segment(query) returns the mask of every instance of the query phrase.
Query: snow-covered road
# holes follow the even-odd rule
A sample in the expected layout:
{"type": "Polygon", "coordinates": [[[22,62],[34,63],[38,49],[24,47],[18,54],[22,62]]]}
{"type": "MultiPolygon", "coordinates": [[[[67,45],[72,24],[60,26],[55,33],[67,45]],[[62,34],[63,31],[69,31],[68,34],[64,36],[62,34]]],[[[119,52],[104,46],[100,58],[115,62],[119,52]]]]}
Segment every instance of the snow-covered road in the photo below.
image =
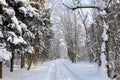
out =
{"type": "Polygon", "coordinates": [[[99,73],[97,65],[95,64],[90,63],[86,62],[81,62],[73,64],[73,62],[72,64],[69,60],[57,59],[59,60],[48,61],[50,62],[45,62],[44,64],[40,64],[40,65],[36,67],[38,68],[32,68],[31,70],[27,71],[26,69],[22,69],[16,68],[15,69],[13,73],[10,73],[8,68],[4,68],[3,71],[3,80],[105,80],[101,73],[99,73]]]}
{"type": "Polygon", "coordinates": [[[68,66],[70,65],[68,65],[63,61],[65,60],[59,60],[61,61],[56,61],[52,63],[51,64],[51,65],[48,72],[47,76],[45,80],[86,80],[84,79],[79,76],[77,76],[68,66]]]}

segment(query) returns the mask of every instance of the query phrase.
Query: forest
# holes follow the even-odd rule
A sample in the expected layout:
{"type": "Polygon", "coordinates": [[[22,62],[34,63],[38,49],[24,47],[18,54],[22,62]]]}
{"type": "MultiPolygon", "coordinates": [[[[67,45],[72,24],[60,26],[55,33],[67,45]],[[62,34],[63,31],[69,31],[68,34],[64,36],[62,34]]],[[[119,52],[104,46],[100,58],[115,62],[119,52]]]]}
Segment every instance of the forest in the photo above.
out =
{"type": "Polygon", "coordinates": [[[120,0],[0,0],[0,80],[120,80],[120,0]]]}

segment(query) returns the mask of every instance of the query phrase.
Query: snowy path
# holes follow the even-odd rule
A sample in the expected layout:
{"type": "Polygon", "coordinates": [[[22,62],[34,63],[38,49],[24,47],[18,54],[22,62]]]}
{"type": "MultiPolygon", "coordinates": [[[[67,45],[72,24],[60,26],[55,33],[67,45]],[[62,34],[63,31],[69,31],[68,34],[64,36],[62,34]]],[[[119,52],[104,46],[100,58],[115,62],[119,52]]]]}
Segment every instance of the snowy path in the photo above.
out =
{"type": "Polygon", "coordinates": [[[106,80],[99,72],[96,64],[92,64],[87,62],[82,62],[74,64],[72,64],[69,60],[65,60],[59,59],[60,60],[56,60],[44,63],[45,64],[41,64],[36,68],[32,68],[32,69],[28,71],[29,70],[16,68],[15,69],[13,73],[9,72],[9,69],[8,68],[4,68],[3,73],[4,77],[3,75],[3,80],[106,80]]]}
{"type": "Polygon", "coordinates": [[[48,71],[49,78],[48,76],[46,80],[86,80],[82,78],[81,78],[75,74],[74,75],[74,71],[73,73],[64,62],[65,61],[58,61],[54,63],[53,63],[51,68],[49,72],[48,71]]]}
{"type": "Polygon", "coordinates": [[[96,69],[95,65],[91,64],[85,64],[87,63],[83,64],[83,62],[80,66],[80,62],[77,66],[77,64],[73,64],[68,61],[62,60],[55,60],[57,61],[52,61],[51,66],[49,70],[47,75],[50,75],[48,76],[47,76],[45,80],[105,80],[101,74],[99,74],[97,69],[96,69]]]}
{"type": "Polygon", "coordinates": [[[64,63],[63,62],[64,68],[68,71],[66,72],[70,73],[70,75],[74,78],[71,80],[86,80],[84,79],[82,77],[81,78],[79,74],[79,76],[72,71],[71,68],[70,68],[64,63]]]}

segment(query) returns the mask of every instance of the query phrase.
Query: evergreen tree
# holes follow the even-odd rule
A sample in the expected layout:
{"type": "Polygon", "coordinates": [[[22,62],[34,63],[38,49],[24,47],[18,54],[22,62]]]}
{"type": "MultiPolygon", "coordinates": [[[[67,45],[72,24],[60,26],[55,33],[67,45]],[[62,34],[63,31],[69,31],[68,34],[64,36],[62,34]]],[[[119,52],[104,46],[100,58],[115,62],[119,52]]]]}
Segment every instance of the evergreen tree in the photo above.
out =
{"type": "MultiPolygon", "coordinates": [[[[4,60],[9,60],[11,57],[11,66],[10,71],[13,71],[14,62],[15,54],[21,56],[21,68],[25,67],[24,66],[25,59],[24,59],[26,56],[27,55],[30,57],[30,61],[28,61],[28,70],[30,67],[32,62],[36,63],[36,59],[39,59],[39,55],[42,55],[42,57],[41,57],[43,60],[46,56],[46,60],[47,58],[49,53],[50,39],[51,39],[53,35],[52,30],[50,30],[51,25],[50,20],[50,9],[46,9],[35,3],[29,3],[28,0],[5,0],[7,1],[0,0],[0,35],[1,51],[3,51],[4,52],[0,53],[1,61],[4,60]],[[27,53],[29,54],[25,54],[26,53],[27,53]],[[35,5],[32,5],[33,4],[35,5]]],[[[1,74],[3,73],[1,72],[0,72],[1,74]]],[[[42,4],[41,2],[40,4],[42,4]]]]}

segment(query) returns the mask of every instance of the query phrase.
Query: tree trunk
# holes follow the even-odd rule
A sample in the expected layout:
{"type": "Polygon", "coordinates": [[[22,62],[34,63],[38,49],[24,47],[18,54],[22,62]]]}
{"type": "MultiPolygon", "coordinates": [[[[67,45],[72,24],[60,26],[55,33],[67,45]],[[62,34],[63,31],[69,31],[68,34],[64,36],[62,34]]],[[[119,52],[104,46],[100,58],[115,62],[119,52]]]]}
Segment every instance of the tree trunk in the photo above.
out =
{"type": "Polygon", "coordinates": [[[33,59],[34,67],[36,67],[38,63],[39,55],[37,52],[34,54],[33,55],[33,59]]]}
{"type": "Polygon", "coordinates": [[[14,60],[14,53],[12,52],[11,64],[10,68],[10,72],[13,72],[14,60]]]}
{"type": "Polygon", "coordinates": [[[21,53],[21,68],[25,67],[25,64],[24,57],[21,53]]]}
{"type": "Polygon", "coordinates": [[[32,54],[30,55],[31,57],[27,70],[29,70],[31,67],[33,59],[33,55],[32,54]]]}
{"type": "Polygon", "coordinates": [[[0,62],[0,79],[2,79],[2,62],[0,62]]]}

